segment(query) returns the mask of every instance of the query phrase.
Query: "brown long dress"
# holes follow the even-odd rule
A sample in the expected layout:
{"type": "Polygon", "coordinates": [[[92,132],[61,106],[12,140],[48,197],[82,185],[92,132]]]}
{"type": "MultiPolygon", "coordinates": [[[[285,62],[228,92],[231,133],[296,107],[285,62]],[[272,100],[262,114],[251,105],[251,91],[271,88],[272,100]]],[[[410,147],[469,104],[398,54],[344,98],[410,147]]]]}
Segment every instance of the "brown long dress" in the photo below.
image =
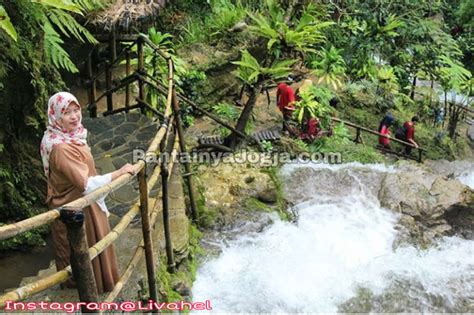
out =
{"type": "MultiPolygon", "coordinates": [[[[50,170],[50,174],[48,182],[48,193],[46,201],[50,209],[58,207],[74,200],[82,196],[87,183],[88,177],[97,175],[93,158],[87,145],[82,145],[68,144],[64,143],[55,146],[52,151],[49,158],[50,170]]],[[[118,265],[113,245],[111,245],[92,261],[93,268],[98,291],[99,293],[111,291],[119,279],[118,265]]],[[[95,244],[110,232],[110,226],[106,215],[95,202],[89,207],[84,208],[86,236],[89,247],[95,244]]],[[[65,226],[60,220],[56,220],[51,224],[57,271],[63,269],[70,264],[70,251],[65,226]]]]}

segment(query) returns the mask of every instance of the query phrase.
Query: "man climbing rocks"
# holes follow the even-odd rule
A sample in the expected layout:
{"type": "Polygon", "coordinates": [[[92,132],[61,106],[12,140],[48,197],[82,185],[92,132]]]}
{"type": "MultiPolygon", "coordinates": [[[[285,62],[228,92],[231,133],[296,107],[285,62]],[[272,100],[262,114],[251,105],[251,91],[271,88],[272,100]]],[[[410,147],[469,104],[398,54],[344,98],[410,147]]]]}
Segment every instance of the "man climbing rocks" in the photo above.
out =
{"type": "MultiPolygon", "coordinates": [[[[419,120],[417,116],[413,116],[411,120],[404,123],[403,127],[398,130],[397,129],[396,138],[412,144],[416,148],[418,148],[418,144],[416,143],[414,139],[415,135],[415,126],[418,121],[419,120]]],[[[412,146],[407,145],[405,149],[405,153],[409,155],[411,152],[412,146]]]]}
{"type": "Polygon", "coordinates": [[[285,83],[280,83],[278,86],[276,95],[278,108],[282,112],[283,116],[283,131],[288,131],[288,125],[291,119],[292,114],[295,109],[294,105],[295,101],[295,94],[293,90],[290,86],[285,83]]]}

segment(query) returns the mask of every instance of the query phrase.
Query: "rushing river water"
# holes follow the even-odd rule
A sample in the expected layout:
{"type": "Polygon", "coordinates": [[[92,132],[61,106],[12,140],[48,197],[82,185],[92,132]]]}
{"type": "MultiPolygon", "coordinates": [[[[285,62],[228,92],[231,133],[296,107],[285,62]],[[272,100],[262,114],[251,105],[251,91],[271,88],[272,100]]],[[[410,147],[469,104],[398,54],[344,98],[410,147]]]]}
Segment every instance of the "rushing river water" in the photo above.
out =
{"type": "MultiPolygon", "coordinates": [[[[435,246],[423,251],[408,245],[394,248],[393,243],[397,236],[397,214],[380,207],[378,200],[361,186],[335,196],[315,195],[308,187],[315,184],[301,180],[297,189],[305,201],[295,206],[299,220],[295,223],[281,221],[277,216],[272,217],[273,223],[260,233],[239,236],[221,246],[221,252],[219,256],[208,261],[199,269],[193,290],[193,301],[211,300],[213,311],[220,312],[365,312],[474,311],[474,242],[456,237],[445,237],[435,246]]],[[[283,173],[286,178],[291,178],[299,166],[284,167],[283,173]]],[[[461,175],[463,183],[474,185],[473,172],[461,175]]],[[[375,172],[392,172],[396,170],[379,166],[366,166],[375,172]]],[[[330,168],[334,173],[353,166],[343,165],[330,168]]]]}

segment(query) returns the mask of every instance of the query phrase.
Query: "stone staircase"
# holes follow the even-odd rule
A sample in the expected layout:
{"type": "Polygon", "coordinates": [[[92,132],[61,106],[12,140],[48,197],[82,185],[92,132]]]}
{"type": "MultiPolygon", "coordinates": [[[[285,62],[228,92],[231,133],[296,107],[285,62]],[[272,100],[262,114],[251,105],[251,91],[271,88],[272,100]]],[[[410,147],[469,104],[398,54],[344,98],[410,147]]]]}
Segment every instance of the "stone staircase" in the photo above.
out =
{"type": "MultiPolygon", "coordinates": [[[[132,163],[132,153],[134,149],[141,149],[146,150],[158,128],[159,123],[138,113],[128,113],[92,119],[84,117],[83,122],[89,133],[88,140],[95,160],[98,173],[103,174],[113,171],[126,163],[132,163]]],[[[169,184],[169,215],[172,239],[175,255],[177,261],[187,256],[189,235],[188,234],[189,223],[185,213],[185,206],[181,174],[179,165],[175,164],[172,177],[169,184]]],[[[112,227],[118,223],[120,219],[138,199],[138,186],[135,181],[122,187],[107,197],[106,201],[111,213],[109,220],[112,227]]],[[[141,227],[138,216],[134,223],[116,240],[115,245],[121,274],[124,271],[142,237],[141,227]]],[[[150,195],[151,200],[149,204],[153,206],[155,198],[157,201],[155,206],[159,212],[153,237],[155,252],[165,256],[165,243],[163,225],[161,195],[161,187],[157,182],[150,195]]],[[[142,289],[140,283],[147,288],[145,260],[143,258],[118,298],[122,300],[137,300],[139,293],[142,289]]],[[[77,290],[69,289],[60,290],[58,285],[31,297],[26,301],[46,301],[55,302],[78,301],[77,290]]],[[[35,281],[42,277],[57,272],[52,259],[49,269],[39,270],[37,276],[24,278],[21,283],[22,286],[35,281]]],[[[153,166],[149,165],[147,171],[150,175],[153,166]]]]}

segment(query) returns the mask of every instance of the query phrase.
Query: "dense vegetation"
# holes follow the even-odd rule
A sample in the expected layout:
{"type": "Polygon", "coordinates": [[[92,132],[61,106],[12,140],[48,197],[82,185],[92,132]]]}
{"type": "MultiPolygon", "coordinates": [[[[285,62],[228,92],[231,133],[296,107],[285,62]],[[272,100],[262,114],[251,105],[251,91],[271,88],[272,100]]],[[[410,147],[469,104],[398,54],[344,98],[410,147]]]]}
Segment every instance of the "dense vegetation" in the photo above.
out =
{"type": "MultiPolygon", "coordinates": [[[[455,137],[459,112],[447,105],[450,90],[470,96],[473,83],[472,37],[474,5],[470,0],[407,1],[377,0],[360,1],[352,0],[334,1],[280,0],[255,1],[245,0],[183,1],[171,1],[156,20],[155,29],[138,31],[146,32],[154,42],[174,54],[179,66],[180,87],[185,93],[235,124],[242,131],[251,129],[253,112],[257,96],[268,87],[292,75],[315,75],[317,86],[315,92],[319,97],[317,103],[307,103],[308,111],[337,115],[375,130],[382,115],[390,110],[401,123],[417,113],[423,120],[417,132],[417,140],[428,149],[429,158],[457,158],[468,144],[463,137],[455,137]],[[211,72],[224,65],[233,70],[234,91],[216,101],[211,72]],[[185,61],[188,52],[198,48],[208,52],[215,50],[229,52],[220,58],[209,58],[205,63],[185,61]],[[433,85],[417,90],[421,95],[415,95],[414,83],[417,79],[438,82],[444,92],[444,102],[440,99],[433,85]],[[443,106],[447,116],[444,128],[432,126],[433,111],[443,106]],[[248,95],[242,111],[228,103],[241,89],[248,95]],[[331,98],[340,100],[336,109],[328,106],[331,98]]],[[[45,1],[23,0],[14,1],[0,0],[0,110],[3,124],[0,128],[0,173],[3,183],[0,194],[1,222],[11,222],[30,216],[39,210],[44,186],[37,151],[45,120],[45,105],[49,95],[63,86],[61,75],[65,72],[78,72],[78,67],[68,55],[73,53],[70,39],[84,43],[95,44],[94,38],[84,26],[84,15],[108,3],[100,0],[51,0],[45,1]]],[[[366,162],[383,160],[372,147],[357,146],[347,140],[347,130],[339,126],[335,136],[310,145],[300,144],[305,150],[342,151],[352,159],[361,159],[366,162]]],[[[225,133],[230,146],[236,145],[239,139],[225,133]]],[[[158,96],[149,93],[149,103],[158,103],[158,96]]],[[[192,116],[188,116],[188,123],[192,123],[192,116]]]]}

